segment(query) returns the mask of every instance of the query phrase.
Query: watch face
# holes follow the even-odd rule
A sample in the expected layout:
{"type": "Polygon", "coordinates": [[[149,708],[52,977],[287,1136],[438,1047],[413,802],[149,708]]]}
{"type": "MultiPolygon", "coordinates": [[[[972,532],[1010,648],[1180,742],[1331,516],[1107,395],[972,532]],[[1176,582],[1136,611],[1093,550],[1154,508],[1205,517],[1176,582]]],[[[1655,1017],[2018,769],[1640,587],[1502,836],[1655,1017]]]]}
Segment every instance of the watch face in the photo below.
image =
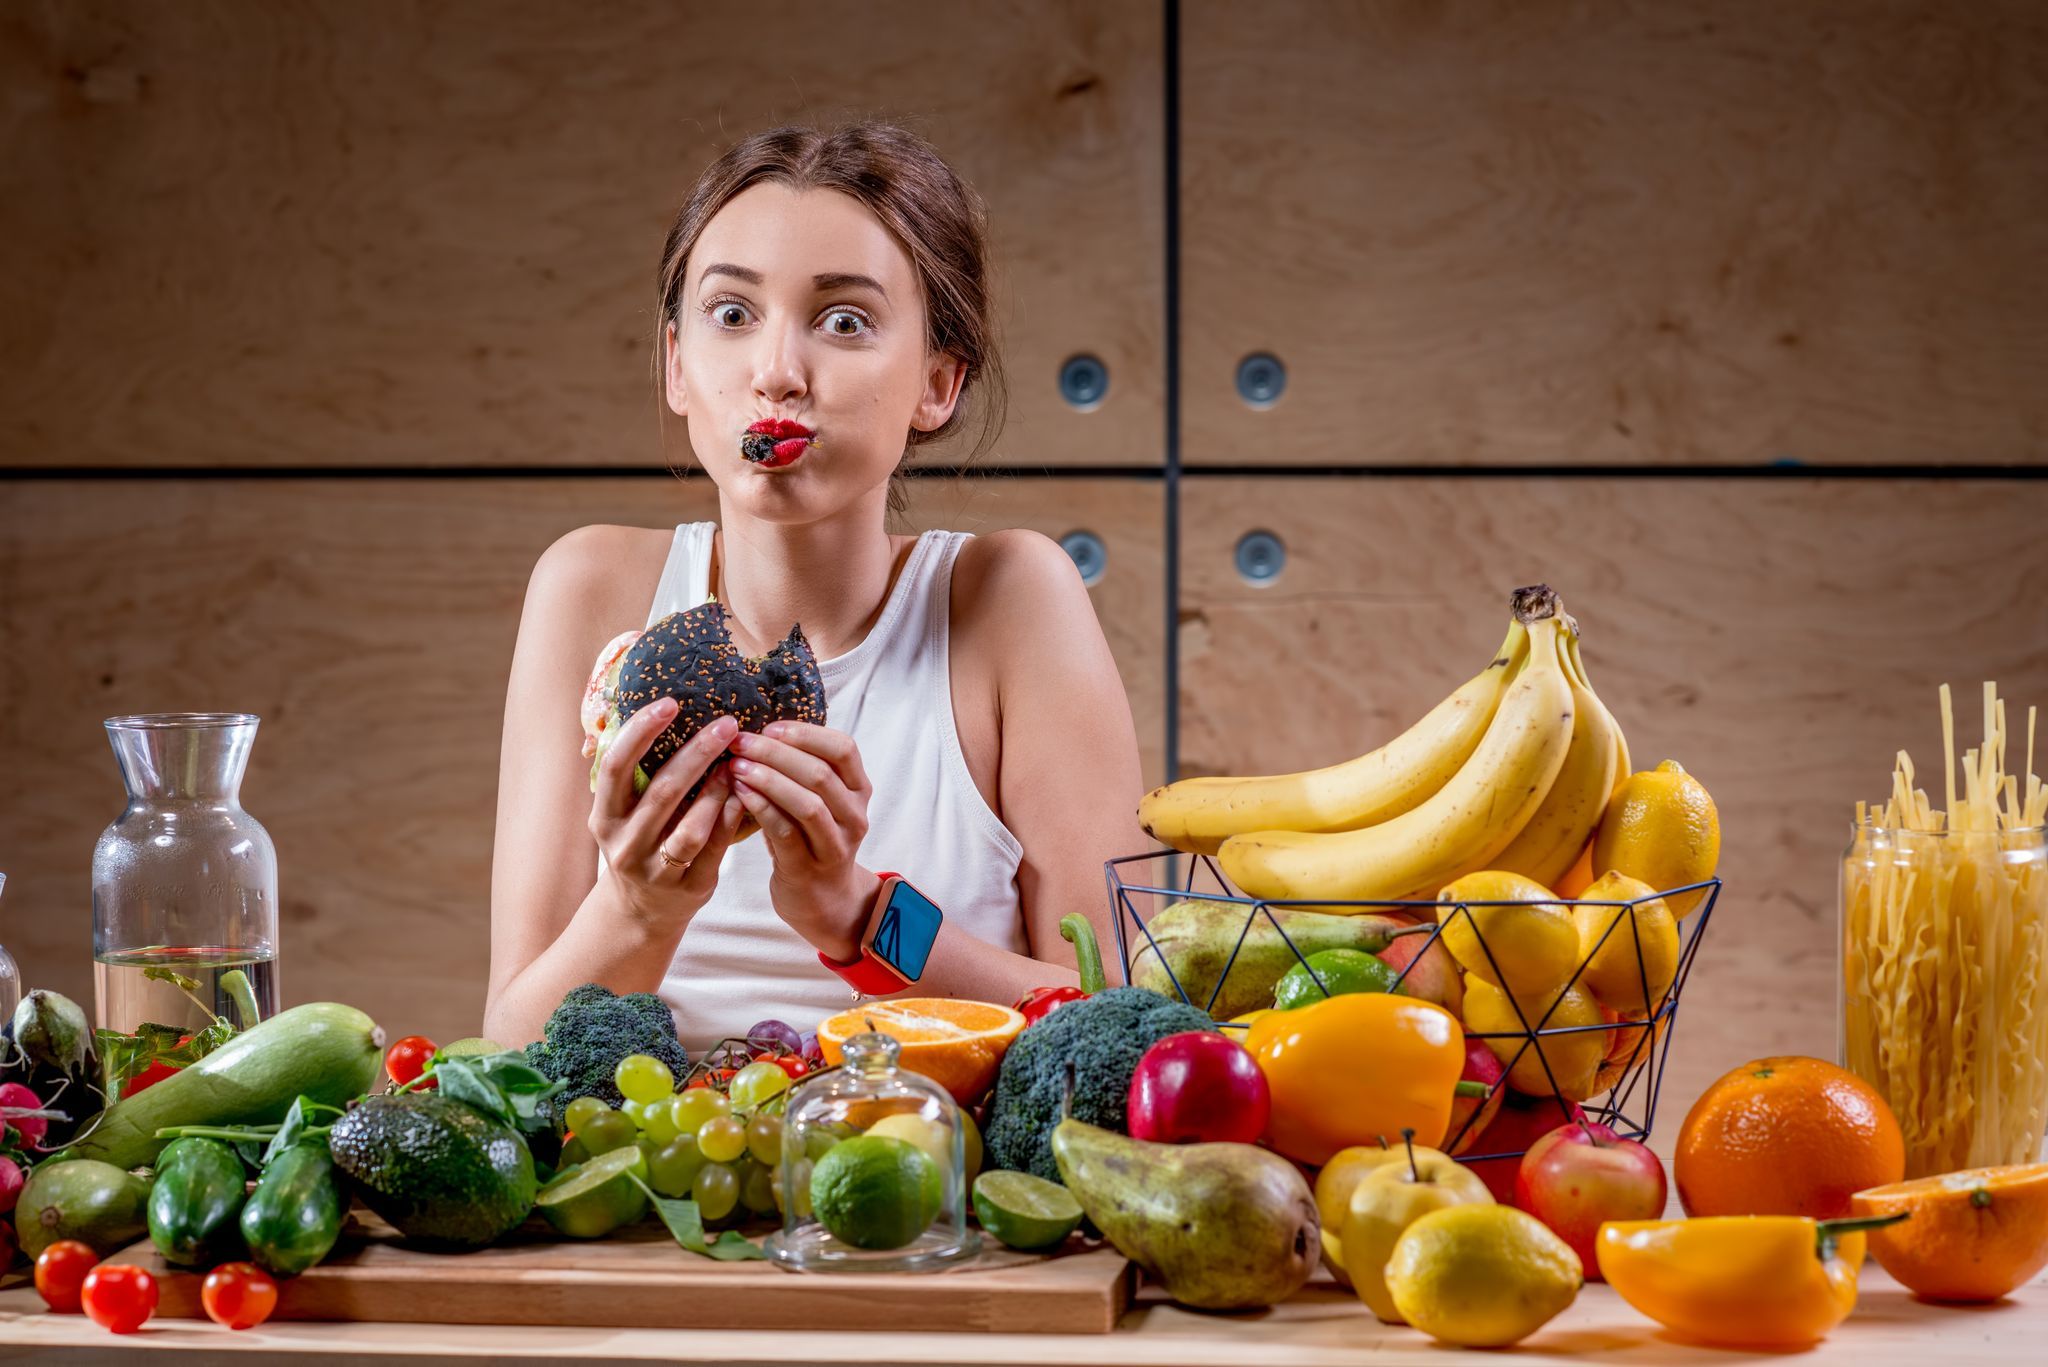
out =
{"type": "Polygon", "coordinates": [[[920,978],[942,919],[940,909],[908,883],[899,881],[895,884],[889,901],[878,921],[869,947],[876,956],[893,967],[905,978],[914,981],[920,978]]]}

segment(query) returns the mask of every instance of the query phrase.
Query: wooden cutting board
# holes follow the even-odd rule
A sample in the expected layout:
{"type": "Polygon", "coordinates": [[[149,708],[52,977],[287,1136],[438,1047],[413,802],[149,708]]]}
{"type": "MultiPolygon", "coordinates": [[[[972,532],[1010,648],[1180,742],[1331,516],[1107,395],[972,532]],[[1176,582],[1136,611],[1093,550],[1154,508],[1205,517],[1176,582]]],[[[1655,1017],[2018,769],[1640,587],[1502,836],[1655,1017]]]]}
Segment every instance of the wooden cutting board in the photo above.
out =
{"type": "MultiPolygon", "coordinates": [[[[927,1274],[795,1273],[770,1262],[721,1262],[684,1252],[653,1219],[599,1240],[566,1241],[535,1220],[492,1247],[458,1255],[408,1249],[385,1222],[358,1206],[328,1260],[282,1285],[276,1320],[729,1329],[778,1328],[1021,1333],[1110,1333],[1131,1297],[1132,1268],[1113,1248],[1076,1237],[1050,1256],[1012,1252],[984,1237],[981,1255],[963,1265],[927,1274]]],[[[170,1268],[146,1237],[109,1260],[146,1266],[159,1281],[159,1316],[201,1319],[201,1274],[170,1268]]]]}

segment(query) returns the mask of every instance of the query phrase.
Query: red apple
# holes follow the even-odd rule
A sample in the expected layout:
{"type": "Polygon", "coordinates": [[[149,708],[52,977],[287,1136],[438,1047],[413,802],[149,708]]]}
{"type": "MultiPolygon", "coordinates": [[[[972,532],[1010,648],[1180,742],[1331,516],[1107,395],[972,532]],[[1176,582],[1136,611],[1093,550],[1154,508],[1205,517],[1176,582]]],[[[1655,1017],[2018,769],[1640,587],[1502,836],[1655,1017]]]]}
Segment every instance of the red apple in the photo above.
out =
{"type": "Polygon", "coordinates": [[[1145,1052],[1134,1071],[1128,1095],[1128,1134],[1137,1139],[1170,1143],[1224,1141],[1254,1143],[1262,1136],[1269,1118],[1270,1098],[1267,1080],[1252,1055],[1238,1041],[1216,1032],[1189,1032],[1162,1037],[1145,1052]]]}
{"type": "Polygon", "coordinates": [[[1434,1002],[1462,1019],[1464,994],[1461,977],[1454,961],[1440,938],[1433,941],[1426,931],[1417,931],[1395,937],[1377,956],[1397,972],[1407,969],[1398,991],[1406,995],[1434,1002]],[[1430,944],[1426,954],[1423,949],[1425,943],[1430,944]]]}
{"type": "Polygon", "coordinates": [[[1446,1134],[1448,1155],[1455,1156],[1473,1150],[1488,1130],[1502,1103],[1508,1089],[1503,1082],[1505,1071],[1498,1057],[1485,1040],[1467,1038],[1466,1043],[1466,1064],[1460,1080],[1480,1083],[1491,1089],[1485,1098],[1459,1096],[1454,1099],[1451,1117],[1446,1134]]]}
{"type": "Polygon", "coordinates": [[[1584,1118],[1580,1106],[1553,1097],[1528,1097],[1518,1093],[1510,1096],[1502,1105],[1476,1148],[1482,1154],[1507,1154],[1512,1156],[1475,1160],[1462,1157],[1458,1159],[1480,1175],[1499,1204],[1512,1205],[1521,1156],[1542,1134],[1584,1118]]]}
{"type": "Polygon", "coordinates": [[[1597,1234],[1602,1221],[1655,1220],[1664,1214],[1667,1182],[1660,1160],[1644,1145],[1619,1135],[1605,1123],[1582,1120],[1539,1137],[1522,1159],[1515,1183],[1515,1205],[1537,1217],[1579,1254],[1587,1279],[1600,1280],[1596,1249],[1597,1234]]]}

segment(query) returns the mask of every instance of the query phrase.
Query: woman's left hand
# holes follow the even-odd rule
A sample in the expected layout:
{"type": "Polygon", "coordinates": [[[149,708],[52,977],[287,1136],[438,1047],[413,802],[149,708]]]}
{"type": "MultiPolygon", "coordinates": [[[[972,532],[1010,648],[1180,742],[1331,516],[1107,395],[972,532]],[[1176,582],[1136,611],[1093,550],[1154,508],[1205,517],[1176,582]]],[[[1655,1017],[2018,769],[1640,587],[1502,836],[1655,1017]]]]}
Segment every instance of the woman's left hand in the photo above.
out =
{"type": "Polygon", "coordinates": [[[743,732],[731,742],[734,791],[761,828],[772,858],[771,901],[779,915],[834,961],[845,962],[856,957],[875,889],[875,877],[855,861],[868,827],[869,782],[854,739],[844,732],[808,723],[779,720],[758,734],[743,732]]]}

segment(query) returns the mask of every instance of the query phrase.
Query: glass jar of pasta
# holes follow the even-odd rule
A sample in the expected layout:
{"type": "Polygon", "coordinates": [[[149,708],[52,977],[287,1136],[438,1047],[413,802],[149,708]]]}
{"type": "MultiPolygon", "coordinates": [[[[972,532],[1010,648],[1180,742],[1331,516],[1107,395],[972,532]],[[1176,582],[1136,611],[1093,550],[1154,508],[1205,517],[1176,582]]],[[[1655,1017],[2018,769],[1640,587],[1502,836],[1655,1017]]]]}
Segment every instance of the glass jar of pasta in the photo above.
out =
{"type": "MultiPolygon", "coordinates": [[[[2042,825],[1998,820],[1952,823],[1924,806],[1917,815],[1894,805],[1857,821],[1840,870],[1840,1042],[1843,1065],[1872,1084],[1887,1100],[1903,1131],[1908,1179],[1974,1167],[2037,1161],[2048,1125],[2048,849],[2042,825]]],[[[2021,817],[2036,803],[2008,804],[2021,817]]]]}

